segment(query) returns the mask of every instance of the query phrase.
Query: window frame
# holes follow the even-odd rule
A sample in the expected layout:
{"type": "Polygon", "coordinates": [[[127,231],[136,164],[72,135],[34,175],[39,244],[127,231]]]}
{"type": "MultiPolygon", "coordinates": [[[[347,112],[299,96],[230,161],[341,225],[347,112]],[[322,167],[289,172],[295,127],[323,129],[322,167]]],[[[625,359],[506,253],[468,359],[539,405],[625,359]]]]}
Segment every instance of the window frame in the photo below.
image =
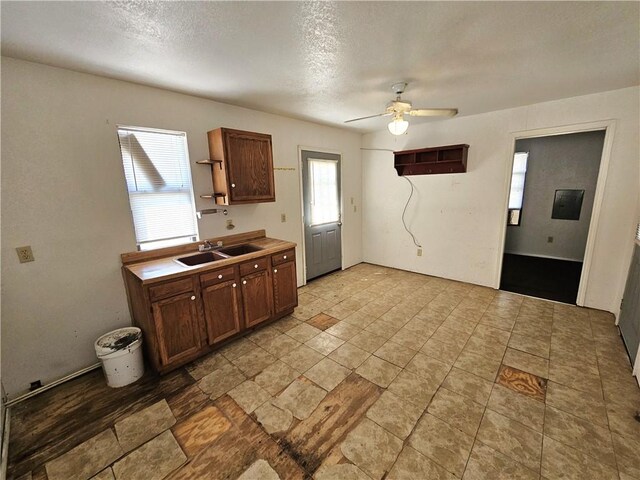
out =
{"type": "MultiPolygon", "coordinates": [[[[182,131],[118,124],[116,124],[116,131],[121,165],[124,178],[124,183],[127,194],[132,223],[138,251],[147,251],[174,246],[187,244],[193,242],[198,242],[200,237],[198,219],[197,220],[195,197],[188,143],[187,133],[182,131]],[[139,242],[131,200],[131,195],[125,169],[125,159],[122,153],[122,147],[120,139],[120,134],[123,129],[133,133],[137,132],[168,135],[182,137],[184,152],[184,157],[186,162],[185,171],[188,175],[187,182],[189,186],[189,192],[185,192],[186,189],[175,189],[172,193],[171,189],[165,193],[183,194],[188,193],[191,209],[190,207],[195,233],[191,235],[180,236],[142,241],[139,242]]],[[[137,192],[138,195],[152,195],[159,192],[151,191],[149,192],[137,192]]]]}
{"type": "Polygon", "coordinates": [[[524,154],[526,155],[524,172],[516,172],[523,175],[522,188],[522,194],[520,202],[520,208],[510,208],[508,204],[507,226],[521,226],[522,214],[524,203],[524,196],[526,184],[526,176],[528,168],[530,152],[516,151],[513,155],[510,184],[509,189],[509,201],[511,196],[513,187],[514,171],[516,156],[524,154]]]}

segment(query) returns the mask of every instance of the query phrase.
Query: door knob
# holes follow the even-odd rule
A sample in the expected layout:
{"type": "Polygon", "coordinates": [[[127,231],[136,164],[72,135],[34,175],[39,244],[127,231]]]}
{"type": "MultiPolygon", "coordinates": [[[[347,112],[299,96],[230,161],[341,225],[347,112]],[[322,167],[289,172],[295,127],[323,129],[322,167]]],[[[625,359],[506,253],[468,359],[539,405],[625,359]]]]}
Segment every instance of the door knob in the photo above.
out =
{"type": "Polygon", "coordinates": [[[246,285],[247,281],[245,280],[243,280],[242,284],[245,285],[246,285]]]}
{"type": "Polygon", "coordinates": [[[218,279],[222,279],[223,277],[222,273],[221,275],[220,273],[218,276],[218,279]]]}
{"type": "Polygon", "coordinates": [[[233,283],[232,286],[234,288],[236,288],[236,283],[233,283]]]}
{"type": "Polygon", "coordinates": [[[283,258],[285,261],[287,259],[287,255],[284,255],[283,258]]]}
{"type": "Polygon", "coordinates": [[[236,183],[232,183],[231,186],[233,188],[235,188],[236,185],[234,184],[236,183]]]}
{"type": "Polygon", "coordinates": [[[258,268],[258,264],[255,264],[254,267],[255,268],[257,269],[258,268]]]}
{"type": "Polygon", "coordinates": [[[277,273],[278,270],[276,269],[274,269],[274,273],[277,273]]]}
{"type": "Polygon", "coordinates": [[[196,299],[196,297],[195,296],[191,296],[190,298],[192,301],[196,299]]]}

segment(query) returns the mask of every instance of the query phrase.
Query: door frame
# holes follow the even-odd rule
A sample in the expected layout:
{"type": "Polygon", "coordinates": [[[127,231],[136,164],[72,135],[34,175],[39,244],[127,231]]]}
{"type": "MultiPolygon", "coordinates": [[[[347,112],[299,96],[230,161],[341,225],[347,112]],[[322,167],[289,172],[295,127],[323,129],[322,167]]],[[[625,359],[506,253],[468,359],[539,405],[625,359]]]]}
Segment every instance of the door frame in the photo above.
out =
{"type": "MultiPolygon", "coordinates": [[[[508,204],[514,158],[516,151],[516,142],[521,139],[563,135],[593,131],[605,131],[605,135],[596,184],[594,200],[583,261],[583,266],[580,278],[576,302],[577,306],[584,306],[591,267],[593,260],[593,254],[608,172],[616,124],[614,119],[544,128],[511,132],[510,158],[506,163],[503,210],[501,231],[498,252],[496,276],[494,283],[494,288],[499,289],[501,279],[507,228],[508,204]]],[[[616,326],[618,321],[616,314],[616,326]]]]}
{"type": "MultiPolygon", "coordinates": [[[[343,155],[341,151],[320,147],[313,147],[298,145],[298,163],[299,175],[298,173],[300,201],[299,205],[300,209],[301,227],[302,273],[303,273],[302,282],[302,286],[307,284],[305,233],[304,212],[304,186],[302,160],[302,152],[307,151],[338,155],[340,158],[339,162],[340,184],[340,193],[339,204],[341,221],[343,226],[345,224],[343,198],[343,176],[342,165],[343,155]]],[[[340,239],[341,257],[341,270],[344,270],[344,236],[341,231],[340,239]]]]}

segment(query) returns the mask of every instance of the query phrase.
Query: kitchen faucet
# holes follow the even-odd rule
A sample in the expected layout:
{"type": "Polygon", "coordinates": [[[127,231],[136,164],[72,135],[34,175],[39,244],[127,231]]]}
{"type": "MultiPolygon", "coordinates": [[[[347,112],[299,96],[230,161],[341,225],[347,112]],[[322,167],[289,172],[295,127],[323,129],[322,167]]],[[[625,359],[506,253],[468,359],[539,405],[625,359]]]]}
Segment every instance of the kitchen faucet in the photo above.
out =
{"type": "Polygon", "coordinates": [[[213,250],[219,248],[223,246],[223,242],[218,240],[217,245],[213,245],[209,240],[205,240],[202,245],[198,245],[198,250],[201,252],[213,250]]]}

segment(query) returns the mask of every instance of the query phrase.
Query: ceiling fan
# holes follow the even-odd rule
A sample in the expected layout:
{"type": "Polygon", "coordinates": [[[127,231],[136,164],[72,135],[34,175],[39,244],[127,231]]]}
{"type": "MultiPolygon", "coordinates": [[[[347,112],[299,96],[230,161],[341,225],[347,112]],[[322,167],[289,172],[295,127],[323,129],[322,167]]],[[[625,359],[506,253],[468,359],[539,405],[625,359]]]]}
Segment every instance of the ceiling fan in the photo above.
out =
{"type": "Polygon", "coordinates": [[[457,108],[414,109],[409,101],[401,99],[401,96],[408,84],[405,82],[400,82],[392,85],[392,89],[396,95],[396,99],[388,103],[384,113],[377,114],[353,119],[343,122],[348,123],[361,120],[383,116],[393,116],[393,120],[388,125],[389,131],[395,135],[402,135],[407,131],[409,123],[404,118],[405,114],[411,116],[442,116],[453,117],[459,112],[457,108]]]}

